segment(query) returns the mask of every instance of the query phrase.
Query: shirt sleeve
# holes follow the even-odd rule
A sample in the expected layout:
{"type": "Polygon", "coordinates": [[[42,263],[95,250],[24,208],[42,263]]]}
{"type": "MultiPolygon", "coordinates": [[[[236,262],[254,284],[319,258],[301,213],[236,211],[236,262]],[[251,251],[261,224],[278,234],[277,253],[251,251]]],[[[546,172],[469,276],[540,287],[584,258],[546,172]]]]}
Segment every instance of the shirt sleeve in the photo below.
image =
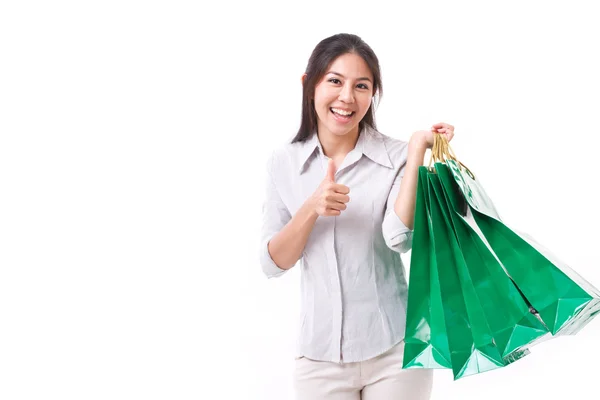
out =
{"type": "Polygon", "coordinates": [[[266,192],[262,208],[262,223],[260,245],[260,261],[263,271],[268,278],[277,277],[288,271],[277,266],[273,260],[268,250],[268,244],[273,237],[284,227],[291,218],[291,214],[283,202],[277,189],[273,176],[273,170],[274,154],[272,154],[267,164],[266,181],[266,192]]]}
{"type": "Polygon", "coordinates": [[[406,226],[395,212],[394,207],[399,191],[401,182],[404,172],[405,163],[399,170],[395,178],[387,200],[385,213],[382,225],[382,230],[385,242],[389,248],[400,253],[404,253],[410,250],[412,246],[412,239],[413,231],[406,226]]]}

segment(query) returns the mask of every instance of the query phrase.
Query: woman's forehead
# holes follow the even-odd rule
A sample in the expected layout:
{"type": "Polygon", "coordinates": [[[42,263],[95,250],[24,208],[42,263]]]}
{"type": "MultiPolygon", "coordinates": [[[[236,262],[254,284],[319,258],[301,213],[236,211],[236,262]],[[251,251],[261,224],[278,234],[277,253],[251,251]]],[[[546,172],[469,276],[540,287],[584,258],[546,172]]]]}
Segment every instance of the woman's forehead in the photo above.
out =
{"type": "Polygon", "coordinates": [[[331,62],[325,72],[327,74],[331,73],[337,75],[347,78],[359,79],[364,78],[372,80],[373,75],[371,70],[365,60],[357,54],[351,53],[347,53],[340,56],[331,62]]]}

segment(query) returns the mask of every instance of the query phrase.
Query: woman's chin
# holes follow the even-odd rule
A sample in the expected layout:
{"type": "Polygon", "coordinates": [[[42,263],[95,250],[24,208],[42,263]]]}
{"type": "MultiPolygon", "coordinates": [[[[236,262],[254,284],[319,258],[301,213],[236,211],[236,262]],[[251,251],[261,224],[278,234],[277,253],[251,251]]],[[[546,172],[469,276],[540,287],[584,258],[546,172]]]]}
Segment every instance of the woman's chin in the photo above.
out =
{"type": "Polygon", "coordinates": [[[335,136],[345,136],[349,135],[353,132],[354,132],[356,127],[346,127],[342,129],[341,129],[338,127],[335,128],[330,130],[335,136]]]}

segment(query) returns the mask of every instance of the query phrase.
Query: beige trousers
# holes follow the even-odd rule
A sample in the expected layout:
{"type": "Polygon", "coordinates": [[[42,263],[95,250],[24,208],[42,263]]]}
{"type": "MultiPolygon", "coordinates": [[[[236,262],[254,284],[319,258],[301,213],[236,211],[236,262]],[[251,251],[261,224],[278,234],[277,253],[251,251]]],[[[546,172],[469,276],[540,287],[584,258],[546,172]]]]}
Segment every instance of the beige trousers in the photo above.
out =
{"type": "Polygon", "coordinates": [[[294,376],[294,383],[297,400],[426,400],[430,399],[433,381],[433,369],[402,369],[402,362],[404,347],[404,340],[387,352],[366,361],[343,364],[323,361],[317,361],[302,357],[296,360],[296,366],[294,376]]]}

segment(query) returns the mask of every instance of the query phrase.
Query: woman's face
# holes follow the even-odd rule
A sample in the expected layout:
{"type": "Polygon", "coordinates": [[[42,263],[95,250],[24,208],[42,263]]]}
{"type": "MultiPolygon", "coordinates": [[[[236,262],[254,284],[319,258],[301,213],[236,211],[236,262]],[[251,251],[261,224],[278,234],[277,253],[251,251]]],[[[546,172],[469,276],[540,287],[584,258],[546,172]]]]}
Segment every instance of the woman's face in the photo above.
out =
{"type": "Polygon", "coordinates": [[[331,63],[324,76],[315,87],[314,103],[318,119],[318,134],[330,134],[338,136],[342,136],[352,132],[358,134],[358,125],[370,107],[373,94],[373,75],[367,64],[360,56],[353,53],[348,53],[338,57],[331,63]]]}

